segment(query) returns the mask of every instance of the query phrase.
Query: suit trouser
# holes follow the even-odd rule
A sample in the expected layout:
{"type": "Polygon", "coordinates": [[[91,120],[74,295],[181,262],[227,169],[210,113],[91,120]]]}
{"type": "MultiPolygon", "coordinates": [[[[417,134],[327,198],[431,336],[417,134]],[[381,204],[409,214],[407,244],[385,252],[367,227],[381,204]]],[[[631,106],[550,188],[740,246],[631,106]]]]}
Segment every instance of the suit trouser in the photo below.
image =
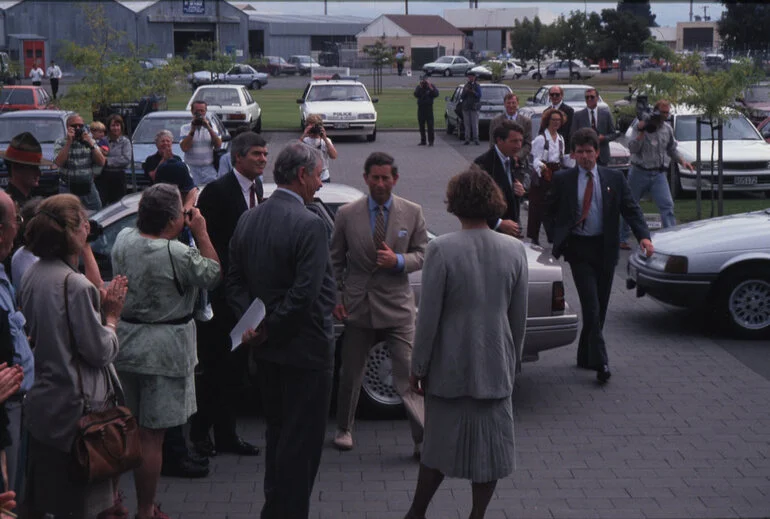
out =
{"type": "MultiPolygon", "coordinates": [[[[552,183],[540,177],[536,186],[535,182],[531,184],[528,194],[529,203],[528,208],[527,225],[526,236],[530,238],[534,243],[539,243],[540,228],[544,219],[546,210],[546,195],[552,183]]],[[[545,231],[548,232],[548,226],[545,231]]]]}
{"type": "Polygon", "coordinates": [[[587,237],[572,235],[569,239],[568,249],[565,253],[565,259],[569,262],[580,301],[583,325],[580,334],[577,358],[577,364],[582,367],[594,369],[609,363],[608,359],[603,331],[614,274],[614,264],[607,264],[604,254],[604,235],[587,237]]]}
{"type": "Polygon", "coordinates": [[[52,78],[50,79],[52,94],[53,98],[56,99],[57,97],[58,92],[59,88],[59,79],[57,78],[52,78]]]}
{"type": "Polygon", "coordinates": [[[353,425],[368,355],[372,347],[378,342],[384,340],[389,350],[392,364],[393,383],[398,394],[402,397],[409,421],[414,442],[421,443],[423,438],[424,416],[424,399],[409,388],[409,375],[411,367],[411,354],[414,335],[414,325],[383,329],[375,329],[346,325],[342,345],[342,366],[339,383],[338,394],[337,415],[338,429],[350,431],[353,425]]]}
{"type": "Polygon", "coordinates": [[[319,370],[306,369],[259,360],[257,364],[259,384],[266,426],[265,472],[264,483],[265,502],[261,512],[261,519],[308,519],[313,486],[320,463],[330,402],[333,374],[331,369],[319,370]]]}
{"type": "Polygon", "coordinates": [[[433,106],[432,105],[418,105],[418,121],[420,136],[420,140],[423,144],[426,142],[426,135],[425,128],[427,124],[427,143],[433,143],[435,138],[434,127],[434,121],[433,106]]]}
{"type": "Polygon", "coordinates": [[[479,141],[479,112],[475,110],[462,110],[464,129],[464,139],[466,143],[473,139],[474,143],[479,141]]]}

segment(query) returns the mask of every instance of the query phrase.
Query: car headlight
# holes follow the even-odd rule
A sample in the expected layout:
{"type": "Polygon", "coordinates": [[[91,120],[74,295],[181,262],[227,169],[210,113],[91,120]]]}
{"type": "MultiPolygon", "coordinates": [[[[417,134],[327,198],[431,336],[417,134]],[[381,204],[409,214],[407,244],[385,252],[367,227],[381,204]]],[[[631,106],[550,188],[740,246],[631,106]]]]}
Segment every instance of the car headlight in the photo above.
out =
{"type": "Polygon", "coordinates": [[[686,274],[688,267],[688,260],[686,256],[668,255],[655,252],[650,258],[646,259],[645,265],[651,269],[674,274],[686,274]]]}
{"type": "Polygon", "coordinates": [[[368,120],[374,120],[376,116],[376,114],[372,113],[363,113],[359,114],[359,119],[368,120]]]}
{"type": "Polygon", "coordinates": [[[611,166],[628,166],[629,164],[629,157],[625,156],[617,156],[615,157],[611,156],[608,165],[611,166]]]}

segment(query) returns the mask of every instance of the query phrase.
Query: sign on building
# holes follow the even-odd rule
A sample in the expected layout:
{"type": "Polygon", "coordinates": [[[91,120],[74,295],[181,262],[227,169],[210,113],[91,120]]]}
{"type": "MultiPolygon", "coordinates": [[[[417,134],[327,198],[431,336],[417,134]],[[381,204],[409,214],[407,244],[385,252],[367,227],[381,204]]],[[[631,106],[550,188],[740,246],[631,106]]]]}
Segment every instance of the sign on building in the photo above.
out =
{"type": "Polygon", "coordinates": [[[191,14],[200,15],[205,14],[205,0],[183,0],[183,14],[191,14]]]}

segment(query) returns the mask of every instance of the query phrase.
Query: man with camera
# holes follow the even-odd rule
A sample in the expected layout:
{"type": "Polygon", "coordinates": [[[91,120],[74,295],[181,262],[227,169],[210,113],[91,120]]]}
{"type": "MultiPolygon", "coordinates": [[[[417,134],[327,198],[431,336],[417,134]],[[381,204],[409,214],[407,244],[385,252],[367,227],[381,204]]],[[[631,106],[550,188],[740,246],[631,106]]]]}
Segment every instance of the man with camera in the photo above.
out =
{"type": "Polygon", "coordinates": [[[330,183],[330,178],[329,159],[333,160],[337,158],[337,151],[331,140],[326,134],[323,124],[322,117],[318,114],[309,114],[306,120],[306,125],[303,133],[299,140],[305,144],[318,150],[321,154],[323,163],[321,177],[322,182],[326,183],[330,183]]]}
{"type": "Polygon", "coordinates": [[[434,129],[434,125],[433,104],[434,100],[439,94],[438,89],[423,75],[420,81],[414,92],[414,96],[417,100],[418,110],[417,114],[420,134],[420,146],[426,146],[426,137],[425,128],[427,124],[427,144],[433,147],[435,138],[434,129]]]}
{"type": "Polygon", "coordinates": [[[476,79],[476,73],[470,70],[466,73],[467,81],[463,88],[460,99],[464,130],[464,144],[468,145],[472,136],[475,144],[479,145],[479,138],[478,127],[479,119],[480,101],[482,94],[481,88],[476,79]]]}
{"type": "Polygon", "coordinates": [[[100,210],[102,206],[99,194],[95,186],[93,168],[95,166],[104,166],[106,159],[100,148],[95,142],[92,136],[85,128],[84,122],[81,116],[77,114],[71,114],[67,120],[67,134],[65,138],[58,139],[54,146],[54,162],[59,167],[60,193],[70,193],[79,197],[85,208],[92,211],[100,210]]]}
{"type": "Polygon", "coordinates": [[[214,150],[221,148],[222,140],[213,128],[206,117],[207,109],[207,103],[201,100],[197,100],[192,103],[191,109],[193,117],[191,123],[182,126],[180,147],[185,154],[184,161],[188,166],[195,182],[196,186],[201,187],[216,179],[218,175],[217,170],[214,165],[214,150]]]}
{"type": "MultiPolygon", "coordinates": [[[[666,123],[670,112],[670,103],[666,100],[660,100],[650,110],[646,96],[639,96],[637,102],[637,124],[633,126],[629,142],[630,160],[631,166],[628,177],[628,182],[633,199],[637,204],[643,195],[649,194],[659,210],[663,229],[675,225],[674,205],[667,179],[667,173],[669,169],[669,162],[672,158],[683,167],[693,171],[692,165],[681,157],[677,150],[677,145],[671,126],[666,123]]],[[[631,248],[627,242],[630,232],[628,224],[624,222],[620,232],[620,248],[626,250],[631,248]]]]}

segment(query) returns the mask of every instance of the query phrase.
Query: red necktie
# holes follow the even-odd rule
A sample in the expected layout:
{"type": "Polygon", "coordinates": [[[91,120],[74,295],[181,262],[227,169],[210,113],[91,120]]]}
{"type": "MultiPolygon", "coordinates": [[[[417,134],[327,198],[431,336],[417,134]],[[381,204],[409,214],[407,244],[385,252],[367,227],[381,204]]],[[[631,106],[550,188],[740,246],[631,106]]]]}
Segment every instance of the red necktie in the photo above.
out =
{"type": "Polygon", "coordinates": [[[584,193],[582,207],[581,218],[577,223],[578,225],[582,224],[584,226],[591,207],[593,194],[593,176],[591,171],[587,171],[587,181],[584,193]]]}
{"type": "Polygon", "coordinates": [[[594,110],[590,110],[591,118],[591,126],[594,131],[596,131],[596,122],[594,112],[594,110]]]}
{"type": "Polygon", "coordinates": [[[249,208],[254,208],[256,204],[256,187],[254,183],[252,183],[249,190],[249,208]]]}

